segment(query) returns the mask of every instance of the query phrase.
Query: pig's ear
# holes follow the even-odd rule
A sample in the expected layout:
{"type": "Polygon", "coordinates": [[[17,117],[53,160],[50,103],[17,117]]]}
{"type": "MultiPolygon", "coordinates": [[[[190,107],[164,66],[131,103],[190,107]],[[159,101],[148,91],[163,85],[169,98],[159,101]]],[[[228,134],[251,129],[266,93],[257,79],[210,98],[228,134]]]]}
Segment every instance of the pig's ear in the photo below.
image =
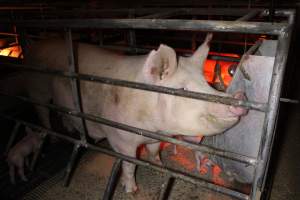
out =
{"type": "Polygon", "coordinates": [[[202,44],[194,53],[191,58],[192,61],[198,69],[198,67],[202,70],[203,70],[203,66],[206,59],[207,58],[210,46],[210,42],[212,39],[213,34],[212,33],[208,33],[206,37],[204,42],[202,44]]]}
{"type": "Polygon", "coordinates": [[[177,63],[176,52],[171,48],[165,45],[160,45],[160,46],[156,52],[156,50],[152,50],[148,56],[144,65],[143,69],[143,73],[146,78],[147,81],[151,83],[157,83],[170,77],[174,74],[177,69],[177,63]]]}

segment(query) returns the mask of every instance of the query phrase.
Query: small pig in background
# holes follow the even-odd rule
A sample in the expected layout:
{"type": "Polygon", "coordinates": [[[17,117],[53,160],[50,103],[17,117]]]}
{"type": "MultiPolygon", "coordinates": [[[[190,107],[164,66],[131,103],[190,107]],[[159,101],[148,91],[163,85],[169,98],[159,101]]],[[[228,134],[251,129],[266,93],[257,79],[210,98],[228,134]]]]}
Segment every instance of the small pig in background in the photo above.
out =
{"type": "Polygon", "coordinates": [[[30,128],[26,128],[27,135],[20,141],[14,146],[10,149],[7,155],[7,160],[9,168],[9,170],[10,180],[12,184],[15,184],[15,171],[16,171],[23,181],[27,181],[27,179],[24,173],[24,162],[27,167],[29,166],[28,156],[32,153],[36,152],[39,148],[41,143],[41,139],[39,134],[31,129],[30,128]]]}

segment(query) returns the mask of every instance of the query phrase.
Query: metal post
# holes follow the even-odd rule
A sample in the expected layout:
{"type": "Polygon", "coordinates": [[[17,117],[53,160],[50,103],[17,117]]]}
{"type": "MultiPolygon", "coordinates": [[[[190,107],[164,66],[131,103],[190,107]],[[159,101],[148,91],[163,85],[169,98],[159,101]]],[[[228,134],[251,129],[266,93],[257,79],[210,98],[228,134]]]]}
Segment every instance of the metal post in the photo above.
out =
{"type": "MultiPolygon", "coordinates": [[[[68,52],[69,70],[71,73],[75,73],[76,72],[75,65],[74,52],[73,47],[72,34],[70,29],[68,29],[66,33],[66,41],[68,52]]],[[[79,86],[79,81],[75,79],[71,79],[71,84],[73,97],[73,101],[75,106],[75,109],[80,112],[82,112],[83,109],[82,108],[81,98],[79,86]]],[[[82,119],[81,122],[82,126],[81,127],[80,133],[80,137],[82,141],[82,144],[86,143],[87,127],[84,119],[82,119]]]]}
{"type": "Polygon", "coordinates": [[[289,47],[291,35],[291,31],[289,31],[281,34],[278,39],[278,43],[277,50],[271,83],[271,86],[269,94],[268,105],[269,105],[268,112],[266,115],[263,128],[264,132],[262,136],[261,143],[259,149],[259,153],[258,158],[259,162],[255,170],[255,175],[251,194],[252,198],[260,195],[264,186],[266,178],[270,156],[271,153],[273,140],[275,133],[274,133],[278,109],[280,98],[280,92],[282,87],[283,77],[285,69],[289,47]]]}
{"type": "Polygon", "coordinates": [[[69,185],[73,170],[73,167],[76,160],[76,158],[78,154],[79,149],[81,145],[79,143],[75,143],[73,149],[70,159],[65,172],[64,182],[64,186],[67,187],[69,186],[67,185],[69,185]]]}
{"type": "Polygon", "coordinates": [[[102,200],[111,200],[118,180],[118,175],[119,175],[122,164],[122,159],[117,159],[114,163],[114,164],[111,170],[111,174],[108,181],[102,200]]]}
{"type": "Polygon", "coordinates": [[[170,191],[174,181],[174,178],[172,176],[168,176],[165,182],[161,185],[161,189],[160,194],[158,199],[161,200],[166,200],[168,197],[170,193],[170,191]]]}

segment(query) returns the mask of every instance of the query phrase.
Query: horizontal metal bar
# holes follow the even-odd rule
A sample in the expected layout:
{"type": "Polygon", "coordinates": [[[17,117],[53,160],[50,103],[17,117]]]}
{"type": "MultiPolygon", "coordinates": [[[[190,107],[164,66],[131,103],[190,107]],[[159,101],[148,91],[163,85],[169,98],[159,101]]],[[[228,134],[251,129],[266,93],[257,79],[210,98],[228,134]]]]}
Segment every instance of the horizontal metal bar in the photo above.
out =
{"type": "Polygon", "coordinates": [[[283,102],[288,103],[299,104],[299,100],[284,98],[280,98],[280,101],[283,102]]]}
{"type": "Polygon", "coordinates": [[[160,133],[153,132],[146,130],[130,126],[103,118],[98,116],[93,115],[79,112],[75,110],[68,109],[68,108],[45,103],[38,102],[25,97],[19,96],[8,95],[1,92],[0,91],[0,95],[5,96],[12,97],[20,100],[26,102],[49,108],[53,110],[77,117],[83,118],[87,120],[99,123],[130,132],[139,135],[147,137],[161,141],[169,142],[175,144],[184,146],[194,150],[199,151],[210,154],[217,155],[222,157],[240,162],[251,165],[256,165],[256,159],[254,158],[239,154],[222,150],[220,149],[214,148],[204,145],[197,144],[191,143],[181,140],[176,139],[160,133]]]}
{"type": "Polygon", "coordinates": [[[28,65],[24,65],[8,63],[1,63],[0,67],[4,67],[7,66],[12,67],[18,69],[26,70],[34,72],[42,73],[64,77],[73,78],[86,81],[97,82],[112,85],[132,88],[167,94],[172,95],[195,99],[208,101],[216,103],[220,103],[228,105],[239,106],[264,112],[268,111],[266,109],[267,105],[264,103],[255,102],[239,100],[234,98],[202,93],[198,92],[194,92],[181,89],[175,89],[173,88],[154,85],[135,82],[122,80],[96,76],[91,75],[74,73],[65,71],[45,69],[44,67],[39,67],[37,66],[33,67],[28,65]]]}
{"type": "Polygon", "coordinates": [[[158,19],[166,18],[179,15],[185,13],[184,10],[180,9],[172,9],[174,10],[163,11],[152,14],[151,14],[144,16],[137,17],[137,19],[155,19],[160,18],[158,19]]]}
{"type": "Polygon", "coordinates": [[[18,27],[28,27],[32,28],[36,27],[41,28],[89,28],[116,29],[142,29],[179,30],[183,30],[213,32],[236,32],[240,33],[263,34],[278,35],[285,31],[287,27],[287,23],[278,23],[256,22],[227,21],[205,20],[191,20],[169,19],[105,19],[95,18],[93,19],[59,19],[37,20],[0,20],[0,23],[4,24],[5,23],[14,24],[18,27]]]}
{"type": "MultiPolygon", "coordinates": [[[[90,149],[115,157],[119,158],[126,161],[142,166],[149,167],[162,173],[167,174],[175,178],[179,178],[183,180],[200,186],[217,192],[235,197],[244,200],[249,200],[249,196],[243,193],[227,188],[223,186],[216,185],[198,177],[186,173],[178,170],[160,166],[156,164],[141,160],[118,153],[110,150],[103,147],[94,145],[89,143],[88,142],[85,146],[90,149]]],[[[20,123],[31,128],[33,128],[46,133],[66,140],[75,144],[81,144],[81,141],[61,134],[34,124],[26,122],[22,120],[17,119],[0,114],[0,117],[6,119],[15,121],[20,123]]]]}

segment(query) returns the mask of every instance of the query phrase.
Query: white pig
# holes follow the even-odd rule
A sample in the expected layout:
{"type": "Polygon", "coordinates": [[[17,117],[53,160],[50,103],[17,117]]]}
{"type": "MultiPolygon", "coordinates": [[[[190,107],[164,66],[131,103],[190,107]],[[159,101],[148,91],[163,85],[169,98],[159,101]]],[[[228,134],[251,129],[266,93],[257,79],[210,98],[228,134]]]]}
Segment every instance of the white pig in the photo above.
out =
{"type": "MultiPolygon", "coordinates": [[[[114,86],[84,81],[80,81],[80,88],[84,112],[101,116],[108,119],[140,128],[169,135],[179,134],[187,136],[196,136],[200,135],[207,136],[218,134],[231,127],[238,122],[240,116],[245,115],[245,109],[221,104],[187,98],[123,87],[114,86]]],[[[157,50],[152,50],[149,54],[140,56],[127,56],[104,50],[96,46],[80,43],[75,46],[76,64],[79,73],[119,79],[187,90],[225,96],[227,97],[232,95],[217,91],[208,85],[203,75],[203,65],[209,50],[209,43],[212,38],[212,34],[208,34],[205,41],[191,57],[177,57],[175,52],[172,48],[161,44],[157,50]]],[[[157,155],[159,148],[159,141],[134,134],[121,130],[93,122],[87,121],[87,125],[89,136],[97,140],[106,137],[114,150],[127,156],[136,157],[136,150],[141,144],[145,144],[151,154],[157,155]]],[[[52,78],[46,75],[30,75],[28,86],[29,96],[39,101],[47,102],[53,98],[53,102],[61,106],[66,106],[73,109],[74,105],[69,80],[62,78],[52,78]]],[[[32,45],[25,57],[28,63],[53,69],[68,70],[68,52],[64,41],[56,40],[38,42],[32,45]]],[[[136,165],[123,161],[122,183],[126,192],[135,192],[137,188],[134,174],[136,165]]],[[[36,109],[45,127],[50,127],[48,110],[40,107],[36,109]]],[[[76,117],[65,117],[66,120],[78,130],[83,130],[80,123],[76,117]]]]}

